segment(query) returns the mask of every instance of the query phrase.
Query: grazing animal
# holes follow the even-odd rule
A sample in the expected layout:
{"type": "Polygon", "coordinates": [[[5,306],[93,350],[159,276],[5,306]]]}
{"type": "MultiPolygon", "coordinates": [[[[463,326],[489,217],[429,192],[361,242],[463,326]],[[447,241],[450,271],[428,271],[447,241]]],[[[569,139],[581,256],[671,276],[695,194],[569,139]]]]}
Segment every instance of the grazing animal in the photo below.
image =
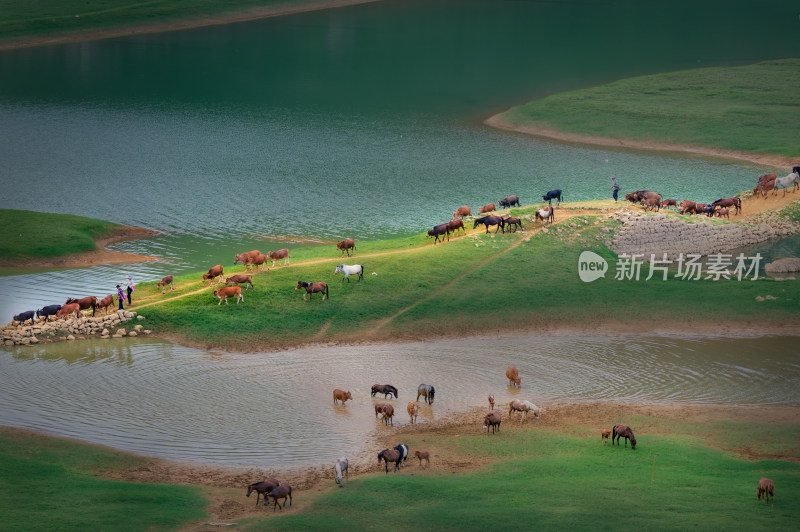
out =
{"type": "Polygon", "coordinates": [[[253,251],[246,252],[239,254],[235,255],[234,261],[234,265],[238,263],[242,263],[247,270],[249,262],[256,257],[262,253],[258,250],[251,250],[253,251]]]}
{"type": "Polygon", "coordinates": [[[422,462],[424,459],[429,467],[430,463],[430,456],[429,452],[425,451],[423,451],[415,450],[414,455],[418,458],[419,462],[420,467],[422,462]]]}
{"type": "Polygon", "coordinates": [[[677,200],[673,199],[667,199],[662,201],[661,200],[660,207],[662,209],[666,209],[670,207],[674,207],[676,210],[678,209],[677,200]]]}
{"type": "Polygon", "coordinates": [[[489,432],[489,428],[491,428],[493,434],[500,431],[501,417],[501,412],[493,411],[485,415],[484,422],[483,426],[487,427],[487,435],[489,432]]]}
{"type": "Polygon", "coordinates": [[[413,425],[416,421],[418,414],[419,408],[416,402],[409,402],[407,405],[407,410],[410,417],[411,422],[413,425]]]}
{"type": "Polygon", "coordinates": [[[36,315],[35,309],[30,311],[26,311],[19,314],[13,316],[13,321],[23,323],[29,319],[33,325],[36,315]]]}
{"type": "Polygon", "coordinates": [[[376,418],[383,413],[383,408],[388,404],[386,403],[375,403],[374,406],[375,414],[376,418]]]}
{"type": "Polygon", "coordinates": [[[352,265],[338,264],[335,269],[334,274],[341,272],[344,274],[342,280],[343,283],[345,279],[350,283],[349,275],[357,275],[359,282],[363,279],[364,268],[363,265],[352,265]]]}
{"type": "MultiPolygon", "coordinates": [[[[284,501],[281,507],[283,509],[286,505],[286,500],[288,497],[289,504],[291,507],[292,503],[292,487],[288,484],[281,484],[268,493],[268,497],[274,498],[275,504],[274,513],[278,506],[278,499],[283,499],[284,501]]],[[[269,502],[265,502],[265,506],[268,506],[269,502]]]]}
{"type": "Polygon", "coordinates": [[[298,281],[295,291],[302,289],[303,287],[306,291],[303,295],[303,299],[306,300],[306,296],[310,294],[311,298],[313,298],[313,294],[318,292],[322,293],[322,301],[329,297],[328,285],[323,282],[310,282],[298,281]]]}
{"type": "Polygon", "coordinates": [[[601,429],[601,441],[603,445],[606,445],[611,434],[612,433],[611,429],[601,429]]]}
{"type": "Polygon", "coordinates": [[[527,417],[527,413],[529,412],[533,413],[534,417],[539,420],[540,413],[540,409],[536,405],[531,402],[526,400],[522,401],[515,399],[510,402],[509,415],[510,419],[512,412],[522,412],[520,419],[520,423],[527,417]]]}
{"type": "Polygon", "coordinates": [[[691,201],[687,200],[683,200],[680,204],[680,209],[679,213],[683,215],[684,214],[695,214],[696,210],[697,204],[691,201]]]}
{"type": "Polygon", "coordinates": [[[215,278],[219,277],[219,283],[223,282],[223,265],[217,265],[208,269],[210,270],[206,273],[202,275],[203,283],[207,280],[210,280],[212,284],[215,278]]]}
{"type": "Polygon", "coordinates": [[[333,390],[333,403],[337,405],[337,401],[341,402],[343,406],[347,400],[351,400],[352,398],[351,392],[349,391],[346,392],[338,388],[333,390]]]}
{"type": "Polygon", "coordinates": [[[463,206],[458,208],[456,212],[453,213],[453,219],[455,220],[459,218],[463,219],[463,217],[467,216],[471,216],[471,207],[467,206],[463,206]]]}
{"type": "Polygon", "coordinates": [[[393,427],[393,421],[394,409],[391,404],[384,404],[382,411],[382,421],[387,425],[391,424],[393,427]]]}
{"type": "Polygon", "coordinates": [[[388,462],[394,462],[395,464],[394,471],[392,472],[396,473],[400,466],[400,462],[402,458],[400,452],[396,449],[385,449],[378,454],[378,464],[383,459],[385,466],[387,476],[388,474],[388,462]]]}
{"type": "Polygon", "coordinates": [[[379,393],[384,393],[385,398],[393,395],[396,399],[398,396],[398,389],[390,384],[379,385],[381,384],[374,384],[371,388],[371,396],[373,397],[379,393]]]}
{"type": "Polygon", "coordinates": [[[449,223],[445,223],[443,224],[439,224],[435,226],[430,230],[427,231],[427,238],[435,237],[434,245],[436,245],[440,238],[443,243],[444,241],[444,236],[441,235],[446,235],[448,241],[449,241],[450,229],[449,223]]]}
{"type": "Polygon", "coordinates": [[[284,265],[288,264],[290,260],[289,250],[285,248],[280,250],[272,251],[268,251],[267,257],[272,263],[272,267],[274,268],[277,261],[283,259],[284,265]]]}
{"type": "Polygon", "coordinates": [[[500,208],[509,208],[513,205],[520,206],[519,197],[518,195],[511,195],[513,196],[508,196],[498,201],[500,208]]]}
{"type": "Polygon", "coordinates": [[[434,401],[435,391],[434,386],[425,384],[420,384],[418,388],[417,396],[416,401],[418,401],[420,396],[423,396],[427,404],[432,405],[434,401]]]}
{"type": "Polygon", "coordinates": [[[550,206],[535,211],[535,221],[541,221],[542,224],[551,223],[551,225],[554,221],[554,209],[550,206]]]}
{"type": "Polygon", "coordinates": [[[769,174],[765,174],[759,177],[757,185],[753,190],[754,194],[763,194],[765,199],[766,199],[768,191],[773,189],[775,180],[777,179],[777,175],[773,173],[769,174]]]}
{"type": "Polygon", "coordinates": [[[728,208],[719,208],[713,213],[717,216],[721,218],[724,217],[729,219],[729,212],[728,208]]]}
{"type": "Polygon", "coordinates": [[[80,307],[78,303],[74,303],[64,305],[57,311],[56,316],[57,319],[62,317],[67,318],[65,317],[71,314],[75,314],[76,319],[80,317],[80,307]]]}
{"type": "Polygon", "coordinates": [[[401,459],[402,465],[405,465],[409,454],[409,449],[407,445],[403,443],[401,443],[394,447],[394,449],[401,453],[401,459]]]}
{"type": "Polygon", "coordinates": [[[779,188],[783,189],[783,197],[785,197],[787,188],[791,187],[793,193],[795,188],[800,188],[800,174],[793,172],[782,178],[778,178],[774,181],[774,185],[773,189],[774,191],[773,195],[777,195],[777,191],[779,188]]]}
{"type": "Polygon", "coordinates": [[[86,310],[90,308],[92,309],[92,316],[94,316],[96,311],[97,298],[93,296],[88,296],[80,299],[68,298],[65,304],[78,303],[81,310],[86,310]]]}
{"type": "Polygon", "coordinates": [[[347,458],[341,458],[337,460],[334,468],[335,476],[336,483],[341,487],[343,487],[343,472],[349,480],[348,464],[349,465],[347,458]]]}
{"type": "Polygon", "coordinates": [[[758,484],[757,491],[757,497],[760,501],[763,494],[765,504],[769,504],[771,498],[773,506],[774,504],[774,483],[772,480],[765,477],[761,477],[758,484]]]}
{"type": "Polygon", "coordinates": [[[450,232],[452,232],[456,236],[459,229],[464,233],[466,232],[464,227],[463,220],[459,219],[448,222],[450,232]]]}
{"type": "Polygon", "coordinates": [[[224,284],[227,286],[232,283],[237,285],[241,284],[245,284],[245,288],[246,290],[254,286],[252,282],[252,276],[248,274],[237,274],[232,276],[224,278],[224,284]]]}
{"type": "Polygon", "coordinates": [[[268,255],[260,254],[251,258],[245,265],[245,271],[251,268],[255,269],[258,265],[258,271],[263,271],[268,261],[268,255]]]}
{"type": "Polygon", "coordinates": [[[654,198],[643,198],[641,203],[645,208],[646,212],[648,210],[655,211],[659,211],[660,207],[660,202],[654,198]]]}
{"type": "Polygon", "coordinates": [[[738,215],[741,211],[742,205],[741,198],[734,197],[732,198],[722,198],[715,201],[710,205],[715,208],[727,208],[734,207],[735,209],[734,215],[738,215]]]}
{"type": "Polygon", "coordinates": [[[107,314],[109,308],[113,305],[114,297],[111,293],[102,299],[98,301],[96,305],[96,309],[103,309],[105,314],[107,314]]]}
{"type": "Polygon", "coordinates": [[[490,215],[475,219],[473,229],[477,228],[477,226],[481,224],[485,225],[487,235],[489,232],[489,227],[493,225],[497,226],[495,232],[495,235],[498,229],[502,229],[503,234],[505,232],[504,227],[505,222],[503,218],[498,216],[490,215]]]}
{"type": "MultiPolygon", "coordinates": [[[[712,205],[708,204],[704,204],[703,207],[702,212],[709,217],[713,217],[714,208],[712,205]]],[[[698,214],[700,214],[699,212],[698,210],[698,214]]]]}
{"type": "Polygon", "coordinates": [[[342,241],[338,241],[336,245],[337,249],[342,251],[343,256],[346,252],[349,257],[355,252],[355,242],[353,238],[349,238],[342,241]]]}
{"type": "Polygon", "coordinates": [[[521,387],[521,378],[519,377],[519,373],[516,367],[512,365],[507,368],[506,372],[506,376],[509,381],[509,386],[521,387]]]}
{"type": "Polygon", "coordinates": [[[504,226],[514,226],[514,232],[516,232],[517,228],[524,229],[522,225],[520,217],[513,217],[509,216],[504,218],[504,226]]]}
{"type": "Polygon", "coordinates": [[[173,291],[175,290],[174,285],[174,279],[173,275],[167,275],[160,280],[156,284],[157,288],[162,288],[162,294],[165,294],[167,284],[171,286],[171,290],[173,291]]]}
{"type": "Polygon", "coordinates": [[[488,399],[490,406],[491,409],[494,410],[495,402],[494,396],[491,393],[488,398],[488,399]]]}
{"type": "Polygon", "coordinates": [[[630,440],[632,449],[635,450],[636,444],[636,439],[630,427],[621,424],[613,426],[612,437],[612,446],[617,439],[617,446],[619,440],[623,438],[626,440],[625,447],[627,447],[628,440],[630,440]]]}
{"type": "Polygon", "coordinates": [[[555,189],[548,192],[542,196],[544,201],[551,205],[552,199],[557,199],[557,205],[559,205],[563,198],[561,189],[555,189]]]}
{"type": "Polygon", "coordinates": [[[37,317],[45,317],[45,322],[49,321],[49,316],[55,316],[62,305],[49,305],[37,310],[37,317]]]}
{"type": "Polygon", "coordinates": [[[247,497],[249,497],[253,491],[257,492],[256,506],[258,506],[259,498],[263,495],[265,503],[267,499],[267,494],[280,484],[277,479],[271,478],[264,481],[248,485],[247,492],[247,497]]]}
{"type": "Polygon", "coordinates": [[[478,213],[479,214],[483,214],[497,210],[494,203],[490,203],[479,208],[478,213]]]}
{"type": "Polygon", "coordinates": [[[218,306],[224,301],[228,306],[227,297],[236,297],[236,301],[237,305],[241,300],[243,303],[243,296],[242,292],[241,287],[237,286],[231,287],[224,287],[214,290],[213,297],[220,299],[218,306]]]}

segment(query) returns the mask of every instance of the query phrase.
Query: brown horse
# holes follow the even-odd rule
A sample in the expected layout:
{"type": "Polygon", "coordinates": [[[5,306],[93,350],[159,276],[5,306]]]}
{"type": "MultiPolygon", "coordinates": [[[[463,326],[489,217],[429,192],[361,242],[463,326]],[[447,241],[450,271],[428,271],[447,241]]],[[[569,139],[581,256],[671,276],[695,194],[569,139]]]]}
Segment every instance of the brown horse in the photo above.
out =
{"type": "Polygon", "coordinates": [[[92,309],[92,316],[96,315],[95,314],[97,302],[97,298],[93,296],[88,296],[80,299],[68,298],[65,304],[77,303],[81,310],[92,309]]]}
{"type": "Polygon", "coordinates": [[[508,367],[506,371],[506,375],[509,381],[509,386],[521,387],[521,378],[519,377],[519,373],[516,367],[512,365],[508,367]]]}
{"type": "Polygon", "coordinates": [[[97,309],[103,309],[105,314],[107,314],[109,308],[112,304],[113,306],[114,296],[110,294],[98,301],[95,307],[97,309]]]}
{"type": "Polygon", "coordinates": [[[680,204],[680,209],[679,213],[683,215],[684,214],[695,214],[697,205],[696,203],[688,200],[683,200],[680,204]]]}
{"type": "Polygon", "coordinates": [[[636,439],[630,427],[623,425],[619,424],[614,426],[612,433],[612,446],[616,439],[617,443],[617,446],[620,439],[625,438],[626,442],[624,447],[627,447],[628,440],[630,440],[632,449],[635,450],[636,444],[636,439]]]}
{"type": "Polygon", "coordinates": [[[493,411],[485,415],[484,422],[483,426],[487,427],[487,435],[489,431],[490,426],[493,434],[500,431],[501,417],[501,412],[493,411]]]}
{"type": "Polygon", "coordinates": [[[387,425],[391,424],[393,427],[393,421],[394,409],[391,404],[384,404],[382,411],[382,421],[387,425]]]}
{"type": "Polygon", "coordinates": [[[410,417],[411,423],[414,424],[418,415],[419,408],[416,402],[409,402],[407,405],[407,410],[410,417]]]}
{"type": "MultiPolygon", "coordinates": [[[[288,484],[281,484],[273,489],[268,493],[268,497],[273,498],[275,502],[274,513],[278,506],[278,499],[283,499],[284,501],[281,507],[283,509],[286,505],[286,500],[288,497],[289,504],[291,507],[292,503],[292,487],[288,484]]],[[[265,502],[265,506],[268,506],[269,502],[265,502]]]]}
{"type": "Polygon", "coordinates": [[[535,211],[535,221],[541,221],[543,225],[547,223],[553,223],[554,219],[554,211],[551,205],[535,211]]]}
{"type": "Polygon", "coordinates": [[[758,484],[757,491],[757,497],[760,501],[763,494],[765,504],[769,504],[770,497],[772,499],[772,503],[774,506],[774,483],[772,480],[765,477],[761,477],[758,484]]]}
{"type": "Polygon", "coordinates": [[[736,197],[730,198],[722,198],[715,201],[710,205],[715,208],[727,208],[734,207],[735,209],[734,215],[738,215],[741,211],[742,202],[740,198],[736,197]]]}
{"type": "Polygon", "coordinates": [[[430,464],[430,456],[429,452],[425,451],[423,451],[415,450],[415,456],[418,458],[419,462],[419,466],[421,466],[422,460],[425,460],[427,465],[429,466],[430,464]]]}
{"type": "Polygon", "coordinates": [[[382,415],[384,407],[388,404],[386,403],[375,403],[374,406],[376,420],[379,415],[382,415]]]}
{"type": "Polygon", "coordinates": [[[346,401],[352,399],[351,392],[349,391],[346,392],[338,388],[333,390],[333,403],[337,405],[337,401],[341,401],[343,407],[346,401]]]}
{"type": "Polygon", "coordinates": [[[304,301],[309,293],[313,299],[313,293],[321,292],[323,301],[329,297],[328,285],[323,282],[310,282],[298,281],[296,287],[296,291],[303,288],[307,291],[303,295],[304,301]]]}
{"type": "Polygon", "coordinates": [[[398,390],[395,386],[388,384],[380,385],[382,384],[374,384],[371,388],[371,395],[373,398],[376,394],[383,393],[385,398],[393,395],[396,399],[398,396],[398,390]]]}
{"type": "Polygon", "coordinates": [[[724,217],[728,219],[729,219],[729,209],[727,208],[719,208],[713,213],[720,218],[724,217]]]}
{"type": "Polygon", "coordinates": [[[378,464],[383,460],[385,465],[386,474],[388,474],[388,462],[395,462],[394,472],[395,474],[400,467],[400,463],[402,459],[402,453],[396,449],[385,449],[378,454],[378,464]]]}
{"type": "Polygon", "coordinates": [[[524,229],[521,222],[521,217],[516,217],[508,216],[504,218],[505,226],[514,226],[514,232],[516,232],[517,228],[524,229]]]}
{"type": "Polygon", "coordinates": [[[256,507],[262,494],[266,503],[268,493],[280,484],[277,479],[271,478],[264,481],[248,485],[247,492],[246,496],[249,497],[253,491],[257,492],[257,496],[256,507]]]}

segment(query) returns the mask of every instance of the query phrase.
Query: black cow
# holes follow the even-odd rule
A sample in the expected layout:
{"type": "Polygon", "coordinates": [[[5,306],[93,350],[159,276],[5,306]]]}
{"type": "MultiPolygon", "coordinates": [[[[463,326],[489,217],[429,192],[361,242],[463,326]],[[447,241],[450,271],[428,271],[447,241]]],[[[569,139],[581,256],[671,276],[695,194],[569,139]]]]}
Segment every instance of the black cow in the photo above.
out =
{"type": "Polygon", "coordinates": [[[31,324],[33,324],[36,313],[37,312],[32,310],[30,311],[23,312],[13,317],[13,321],[23,323],[29,319],[31,320],[31,324]]]}
{"type": "Polygon", "coordinates": [[[798,173],[796,174],[800,175],[800,166],[794,166],[792,170],[793,173],[798,173]]]}
{"type": "Polygon", "coordinates": [[[543,196],[543,200],[551,204],[552,199],[557,199],[558,201],[557,205],[560,205],[560,201],[562,201],[562,191],[559,189],[549,191],[546,195],[543,196]]]}
{"type": "Polygon", "coordinates": [[[36,311],[39,318],[40,317],[45,317],[47,322],[49,320],[49,316],[55,316],[60,308],[61,310],[61,305],[55,304],[57,305],[52,305],[46,306],[36,311]]]}
{"type": "Polygon", "coordinates": [[[446,234],[448,242],[449,240],[450,228],[449,223],[442,224],[436,225],[433,229],[428,231],[427,234],[428,237],[435,237],[434,246],[438,242],[440,237],[443,243],[445,237],[441,236],[446,234]]]}
{"type": "Polygon", "coordinates": [[[508,208],[514,205],[520,206],[519,198],[518,195],[511,195],[513,196],[508,196],[503,199],[499,200],[499,204],[501,208],[508,208]]]}

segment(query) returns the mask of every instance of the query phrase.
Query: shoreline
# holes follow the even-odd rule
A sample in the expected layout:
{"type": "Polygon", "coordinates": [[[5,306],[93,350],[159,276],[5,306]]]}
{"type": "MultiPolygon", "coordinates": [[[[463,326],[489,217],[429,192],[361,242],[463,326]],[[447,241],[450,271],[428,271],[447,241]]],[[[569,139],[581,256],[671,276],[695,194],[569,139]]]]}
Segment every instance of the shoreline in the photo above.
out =
{"type": "Polygon", "coordinates": [[[231,11],[214,16],[182,19],[164,23],[140,24],[127,27],[118,27],[99,30],[89,30],[57,35],[12,39],[8,41],[0,42],[0,51],[11,50],[30,47],[72,43],[111,38],[182,30],[256,20],[288,15],[375,2],[382,0],[319,0],[308,4],[273,6],[231,11]]]}
{"type": "Polygon", "coordinates": [[[583,134],[564,132],[554,129],[511,124],[502,120],[501,116],[505,112],[494,115],[484,120],[482,124],[499,129],[520,133],[536,137],[562,142],[591,145],[615,148],[675,152],[734,159],[781,169],[790,169],[798,163],[782,156],[737,151],[699,146],[650,141],[642,141],[630,139],[605,137],[583,134]]]}

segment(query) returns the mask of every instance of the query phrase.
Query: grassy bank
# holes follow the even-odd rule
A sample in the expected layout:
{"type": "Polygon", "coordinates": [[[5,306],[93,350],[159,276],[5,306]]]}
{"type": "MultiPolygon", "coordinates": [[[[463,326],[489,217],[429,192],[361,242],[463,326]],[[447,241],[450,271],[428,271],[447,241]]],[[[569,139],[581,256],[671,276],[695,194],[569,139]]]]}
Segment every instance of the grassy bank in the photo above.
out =
{"type": "Polygon", "coordinates": [[[123,226],[106,221],[72,215],[47,213],[20,210],[0,209],[0,260],[5,262],[60,257],[69,254],[97,249],[94,240],[109,236],[120,230],[123,226]]]}
{"type": "Polygon", "coordinates": [[[790,158],[800,155],[800,138],[796,133],[796,125],[800,117],[800,93],[796,89],[800,81],[800,59],[785,59],[738,67],[697,69],[625,79],[602,86],[558,94],[513,108],[497,117],[502,123],[533,129],[550,129],[566,133],[651,142],[701,146],[725,150],[774,155],[790,158]]]}
{"type": "Polygon", "coordinates": [[[177,530],[191,522],[206,518],[203,507],[205,502],[199,488],[172,485],[142,484],[104,479],[100,475],[110,470],[134,469],[145,464],[143,459],[119,452],[66,440],[46,438],[11,430],[3,430],[0,434],[0,512],[2,519],[0,530],[177,530]]]}

